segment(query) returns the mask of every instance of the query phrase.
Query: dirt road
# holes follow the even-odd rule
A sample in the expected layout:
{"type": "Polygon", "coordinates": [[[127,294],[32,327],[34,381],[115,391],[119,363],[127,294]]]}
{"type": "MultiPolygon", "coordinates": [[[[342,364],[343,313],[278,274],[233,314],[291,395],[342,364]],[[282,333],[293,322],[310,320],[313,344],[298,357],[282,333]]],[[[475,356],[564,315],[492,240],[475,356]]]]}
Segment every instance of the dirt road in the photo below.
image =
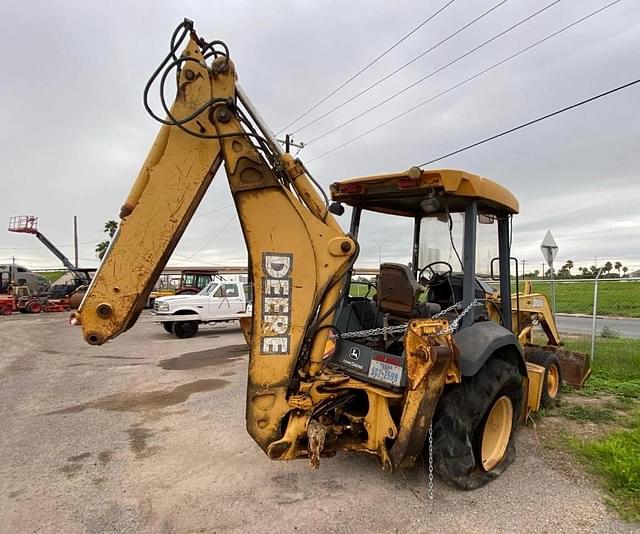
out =
{"type": "Polygon", "coordinates": [[[500,479],[475,492],[462,493],[436,482],[435,500],[427,501],[424,471],[418,467],[391,475],[381,472],[374,458],[344,454],[321,462],[320,471],[309,471],[306,462],[279,463],[269,461],[243,429],[247,354],[241,333],[236,326],[211,327],[190,340],[175,340],[156,325],[140,325],[104,347],[90,347],[82,341],[79,329],[67,326],[65,313],[0,318],[0,531],[5,532],[154,532],[577,532],[632,532],[634,527],[618,521],[603,503],[603,496],[585,476],[556,469],[552,458],[538,449],[533,429],[519,430],[517,460],[500,479]]]}

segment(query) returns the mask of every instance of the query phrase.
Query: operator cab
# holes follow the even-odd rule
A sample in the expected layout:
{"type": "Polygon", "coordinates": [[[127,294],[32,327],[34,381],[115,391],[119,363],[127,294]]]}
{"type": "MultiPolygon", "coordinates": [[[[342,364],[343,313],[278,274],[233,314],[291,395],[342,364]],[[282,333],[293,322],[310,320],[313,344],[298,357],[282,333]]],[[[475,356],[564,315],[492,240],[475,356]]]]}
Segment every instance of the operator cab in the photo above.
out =
{"type": "MultiPolygon", "coordinates": [[[[353,207],[350,232],[356,240],[360,229],[363,212],[373,212],[391,217],[388,228],[400,228],[404,218],[406,230],[412,231],[412,252],[406,255],[407,263],[381,263],[375,280],[363,288],[363,282],[357,279],[352,285],[353,271],[349,284],[351,291],[345,296],[338,311],[335,326],[341,334],[348,333],[348,338],[342,339],[332,362],[350,374],[367,379],[368,358],[381,354],[403,359],[402,326],[414,318],[429,318],[442,315],[451,322],[459,318],[458,332],[478,321],[485,321],[496,314],[505,328],[511,330],[511,314],[509,262],[510,216],[518,211],[518,202],[511,193],[493,181],[463,171],[451,170],[424,171],[414,168],[406,173],[353,179],[333,184],[331,190],[334,205],[344,203],[353,207]],[[489,282],[495,257],[499,261],[500,288],[494,288],[489,282]],[[372,334],[365,331],[383,327],[383,336],[372,334]],[[496,300],[497,291],[506,298],[496,300]],[[489,301],[485,298],[490,294],[494,297],[489,301]],[[469,307],[476,298],[477,305],[469,307]]],[[[404,371],[393,386],[402,387],[407,380],[404,371]]],[[[407,231],[398,230],[398,241],[407,231]]]]}

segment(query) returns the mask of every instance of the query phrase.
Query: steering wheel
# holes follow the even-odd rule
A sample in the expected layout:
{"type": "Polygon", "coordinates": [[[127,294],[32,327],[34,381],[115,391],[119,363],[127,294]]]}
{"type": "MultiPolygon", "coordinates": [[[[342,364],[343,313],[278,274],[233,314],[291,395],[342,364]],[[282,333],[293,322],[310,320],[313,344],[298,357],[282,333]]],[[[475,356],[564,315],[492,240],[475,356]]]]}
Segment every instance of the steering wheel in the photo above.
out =
{"type": "Polygon", "coordinates": [[[452,265],[445,261],[435,261],[428,264],[421,269],[418,274],[418,280],[421,284],[429,286],[437,285],[452,274],[452,265]],[[437,265],[444,265],[447,269],[445,272],[436,272],[433,267],[437,265]]]}

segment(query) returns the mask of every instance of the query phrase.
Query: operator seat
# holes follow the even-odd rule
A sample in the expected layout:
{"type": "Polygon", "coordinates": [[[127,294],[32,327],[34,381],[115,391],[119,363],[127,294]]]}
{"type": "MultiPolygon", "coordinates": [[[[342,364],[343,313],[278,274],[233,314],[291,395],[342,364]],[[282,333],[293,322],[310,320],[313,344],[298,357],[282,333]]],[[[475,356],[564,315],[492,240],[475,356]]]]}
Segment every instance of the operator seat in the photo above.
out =
{"type": "Polygon", "coordinates": [[[412,317],[429,316],[440,311],[440,305],[428,303],[419,306],[423,308],[418,313],[417,306],[417,297],[424,289],[416,280],[410,268],[404,264],[390,263],[380,264],[380,270],[378,278],[376,299],[380,310],[391,315],[407,319],[412,317]]]}

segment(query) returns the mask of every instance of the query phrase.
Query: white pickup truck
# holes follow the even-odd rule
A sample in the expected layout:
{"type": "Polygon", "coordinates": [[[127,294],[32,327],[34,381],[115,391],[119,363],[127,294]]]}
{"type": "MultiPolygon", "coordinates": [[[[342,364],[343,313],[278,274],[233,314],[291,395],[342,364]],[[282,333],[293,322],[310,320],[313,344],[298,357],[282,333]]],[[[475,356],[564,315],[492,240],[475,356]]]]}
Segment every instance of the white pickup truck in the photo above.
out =
{"type": "Polygon", "coordinates": [[[249,284],[220,280],[216,280],[211,282],[196,295],[180,295],[160,297],[155,300],[152,313],[156,321],[162,324],[165,331],[174,335],[179,338],[188,338],[193,336],[197,333],[199,325],[204,323],[232,321],[251,316],[251,297],[249,284]]]}

